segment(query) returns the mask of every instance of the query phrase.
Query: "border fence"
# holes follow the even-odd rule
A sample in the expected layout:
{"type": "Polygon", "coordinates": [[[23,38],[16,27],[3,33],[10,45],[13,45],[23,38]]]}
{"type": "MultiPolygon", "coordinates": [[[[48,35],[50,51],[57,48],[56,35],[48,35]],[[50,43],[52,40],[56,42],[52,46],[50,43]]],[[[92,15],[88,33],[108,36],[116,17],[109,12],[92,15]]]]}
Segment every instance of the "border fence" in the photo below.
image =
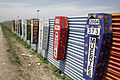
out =
{"type": "Polygon", "coordinates": [[[120,14],[114,14],[94,13],[90,13],[92,14],[88,14],[88,16],[68,17],[68,24],[69,30],[67,40],[67,45],[66,49],[65,58],[64,60],[55,60],[53,56],[53,45],[54,31],[55,27],[54,23],[59,23],[59,20],[56,20],[55,17],[47,19],[42,19],[33,21],[33,19],[29,20],[30,21],[31,21],[28,25],[27,20],[20,19],[21,23],[17,22],[19,20],[7,21],[3,22],[3,24],[7,25],[11,30],[14,33],[20,37],[25,41],[35,50],[39,53],[51,63],[55,66],[61,71],[72,79],[75,80],[101,80],[101,79],[105,80],[109,80],[113,79],[118,80],[120,79],[120,52],[120,44],[119,46],[120,40],[120,14]],[[48,45],[45,45],[45,49],[43,43],[48,45]],[[42,45],[41,49],[40,45],[42,45]],[[94,40],[92,41],[89,40],[94,40]]]}

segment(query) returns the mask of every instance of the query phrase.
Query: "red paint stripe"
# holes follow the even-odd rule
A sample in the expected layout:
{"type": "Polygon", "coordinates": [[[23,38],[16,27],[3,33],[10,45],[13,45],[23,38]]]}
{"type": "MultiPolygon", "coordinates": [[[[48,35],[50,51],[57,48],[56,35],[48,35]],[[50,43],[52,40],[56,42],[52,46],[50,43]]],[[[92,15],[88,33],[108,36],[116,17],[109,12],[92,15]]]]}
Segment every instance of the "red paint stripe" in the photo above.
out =
{"type": "Polygon", "coordinates": [[[120,50],[120,48],[118,47],[114,47],[116,46],[112,47],[112,49],[120,50]]]}
{"type": "Polygon", "coordinates": [[[120,75],[120,72],[113,69],[109,67],[108,66],[108,70],[106,71],[110,71],[119,75],[120,75]]]}
{"type": "Polygon", "coordinates": [[[111,44],[115,45],[120,46],[120,43],[114,42],[111,44]]]}
{"type": "Polygon", "coordinates": [[[112,25],[120,25],[120,23],[112,23],[112,25]]]}
{"type": "Polygon", "coordinates": [[[120,30],[120,27],[114,27],[111,29],[116,30],[120,30]]]}
{"type": "Polygon", "coordinates": [[[111,73],[107,73],[105,74],[117,80],[119,80],[120,78],[119,78],[115,76],[110,74],[111,73]]]}
{"type": "Polygon", "coordinates": [[[116,69],[120,71],[120,68],[115,66],[111,64],[108,64],[108,66],[116,69]]]}
{"type": "Polygon", "coordinates": [[[112,18],[113,21],[117,21],[120,20],[120,18],[112,18]]]}
{"type": "Polygon", "coordinates": [[[117,60],[115,61],[120,61],[120,59],[112,56],[110,56],[110,59],[117,60]]]}
{"type": "Polygon", "coordinates": [[[118,66],[120,66],[120,64],[119,63],[112,60],[109,60],[109,63],[114,64],[118,66]]]}
{"type": "Polygon", "coordinates": [[[120,56],[120,52],[113,50],[111,52],[112,55],[115,55],[120,56]]]}

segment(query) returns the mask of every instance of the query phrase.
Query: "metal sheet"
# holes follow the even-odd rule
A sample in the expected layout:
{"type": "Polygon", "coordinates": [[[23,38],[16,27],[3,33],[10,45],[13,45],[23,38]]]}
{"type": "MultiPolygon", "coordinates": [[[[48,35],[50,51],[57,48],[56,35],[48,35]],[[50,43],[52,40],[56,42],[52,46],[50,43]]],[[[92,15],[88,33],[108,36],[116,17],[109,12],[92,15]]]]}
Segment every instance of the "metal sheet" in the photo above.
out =
{"type": "Polygon", "coordinates": [[[55,61],[57,60],[53,59],[53,31],[54,21],[54,17],[53,19],[49,19],[50,28],[49,41],[48,59],[50,63],[51,62],[54,65],[64,73],[70,77],[71,78],[75,80],[84,80],[83,76],[83,72],[82,69],[83,71],[84,55],[84,33],[87,17],[69,17],[68,21],[69,23],[69,32],[68,43],[67,47],[66,56],[65,60],[59,61],[61,60],[55,61]]]}
{"type": "Polygon", "coordinates": [[[113,15],[112,13],[112,25],[113,29],[112,27],[113,31],[113,39],[112,37],[113,40],[111,49],[110,56],[108,62],[106,66],[105,72],[103,78],[105,80],[120,80],[120,24],[119,26],[120,22],[120,13],[116,14],[118,13],[114,13],[113,15]]]}

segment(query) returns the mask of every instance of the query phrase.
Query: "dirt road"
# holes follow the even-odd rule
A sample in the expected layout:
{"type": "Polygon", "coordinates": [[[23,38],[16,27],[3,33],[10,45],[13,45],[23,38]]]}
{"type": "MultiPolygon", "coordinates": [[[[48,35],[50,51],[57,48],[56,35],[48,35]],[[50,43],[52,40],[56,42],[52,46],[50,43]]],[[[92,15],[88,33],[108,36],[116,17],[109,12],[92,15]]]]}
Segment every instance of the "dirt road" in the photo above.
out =
{"type": "Polygon", "coordinates": [[[8,48],[7,43],[4,37],[3,38],[3,33],[0,25],[0,80],[15,80],[16,76],[17,78],[15,71],[14,70],[16,67],[12,65],[11,64],[10,59],[9,61],[8,54],[10,53],[7,52],[8,48]]]}
{"type": "Polygon", "coordinates": [[[26,49],[22,44],[18,43],[14,37],[9,37],[9,36],[10,33],[8,31],[4,30],[6,34],[8,38],[8,39],[3,37],[6,37],[2,35],[4,34],[3,33],[0,25],[0,80],[61,80],[61,79],[57,77],[53,74],[51,70],[49,70],[51,65],[50,63],[46,64],[42,64],[44,63],[35,55],[30,54],[34,51],[31,49],[26,49]]]}

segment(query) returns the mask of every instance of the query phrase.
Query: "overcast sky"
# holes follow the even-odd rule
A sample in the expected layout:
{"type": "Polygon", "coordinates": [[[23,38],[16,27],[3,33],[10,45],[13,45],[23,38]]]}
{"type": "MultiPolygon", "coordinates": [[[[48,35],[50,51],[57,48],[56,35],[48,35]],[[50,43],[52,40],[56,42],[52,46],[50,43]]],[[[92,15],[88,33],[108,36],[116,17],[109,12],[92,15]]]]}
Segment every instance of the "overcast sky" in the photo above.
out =
{"type": "Polygon", "coordinates": [[[87,13],[99,12],[116,13],[120,12],[120,0],[0,0],[0,21],[10,20],[15,19],[17,19],[17,16],[19,16],[19,18],[28,19],[32,18],[37,16],[37,9],[39,9],[40,10],[39,15],[39,17],[46,17],[63,16],[81,16],[89,14],[87,13]]]}

